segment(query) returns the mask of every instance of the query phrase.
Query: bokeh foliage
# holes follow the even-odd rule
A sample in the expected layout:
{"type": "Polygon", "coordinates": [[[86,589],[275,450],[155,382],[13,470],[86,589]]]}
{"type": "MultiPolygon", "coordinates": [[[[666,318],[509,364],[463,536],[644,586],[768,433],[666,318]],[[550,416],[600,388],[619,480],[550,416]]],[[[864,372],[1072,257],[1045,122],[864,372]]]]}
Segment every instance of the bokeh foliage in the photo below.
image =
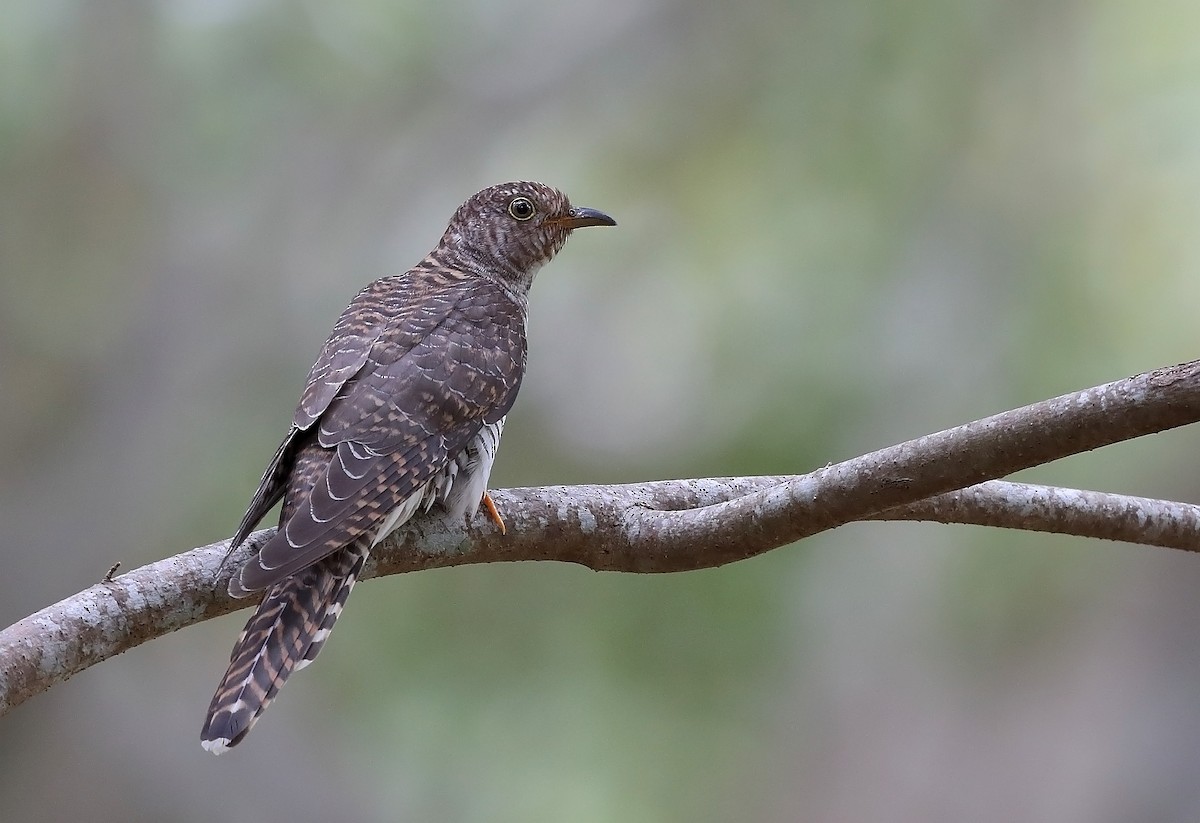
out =
{"type": "MultiPolygon", "coordinates": [[[[658,477],[797,472],[1009,407],[1197,356],[1200,186],[1200,6],[1180,0],[1047,2],[990,0],[537,3],[229,0],[18,2],[6,3],[0,50],[0,515],[5,530],[0,621],[10,622],[98,580],[116,559],[130,567],[229,535],[285,425],[306,370],[339,310],[362,283],[417,261],[467,194],[504,178],[541,178],[618,217],[620,229],[577,236],[533,289],[530,370],[494,474],[495,486],[634,481],[658,477]]],[[[1197,562],[1182,555],[1071,539],[898,524],[858,525],[724,569],[651,579],[542,565],[452,569],[362,585],[319,665],[297,678],[245,745],[218,761],[201,752],[195,736],[241,618],[218,620],[126,654],[19,708],[0,724],[0,815],[15,820],[403,819],[484,821],[1194,819],[1200,732],[1197,562]]],[[[1198,436],[1185,430],[1026,473],[1035,480],[1195,500],[1198,436]]]]}

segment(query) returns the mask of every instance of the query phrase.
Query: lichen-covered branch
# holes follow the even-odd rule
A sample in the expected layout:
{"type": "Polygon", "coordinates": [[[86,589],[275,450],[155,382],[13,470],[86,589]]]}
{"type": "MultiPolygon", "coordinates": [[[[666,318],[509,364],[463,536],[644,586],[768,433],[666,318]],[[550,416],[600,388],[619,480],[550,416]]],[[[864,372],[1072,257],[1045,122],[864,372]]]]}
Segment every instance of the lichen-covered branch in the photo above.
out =
{"type": "MultiPolygon", "coordinates": [[[[609,571],[664,572],[712,567],[742,559],[855,520],[928,520],[1058,532],[1200,551],[1200,507],[1174,502],[995,481],[1011,472],[1105,445],[1200,421],[1200,360],[1130,378],[1024,407],[797,476],[673,480],[631,485],[528,488],[492,492],[509,526],[503,536],[483,517],[468,526],[433,516],[416,518],[378,546],[365,577],[462,564],[527,560],[558,560],[609,571]]],[[[0,631],[0,714],[87,667],[160,635],[252,604],[226,595],[227,577],[272,531],[258,531],[222,569],[227,541],[201,547],[99,583],[0,631]]]]}

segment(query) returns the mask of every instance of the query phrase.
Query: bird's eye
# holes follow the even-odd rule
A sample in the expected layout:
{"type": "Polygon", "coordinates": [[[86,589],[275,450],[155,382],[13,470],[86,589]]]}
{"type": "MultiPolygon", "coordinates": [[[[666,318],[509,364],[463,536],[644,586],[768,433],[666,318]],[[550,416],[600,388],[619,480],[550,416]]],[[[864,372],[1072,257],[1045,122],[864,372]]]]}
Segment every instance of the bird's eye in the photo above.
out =
{"type": "Polygon", "coordinates": [[[526,197],[520,196],[512,199],[508,206],[508,213],[515,219],[521,221],[529,220],[535,214],[535,207],[531,200],[526,197]]]}

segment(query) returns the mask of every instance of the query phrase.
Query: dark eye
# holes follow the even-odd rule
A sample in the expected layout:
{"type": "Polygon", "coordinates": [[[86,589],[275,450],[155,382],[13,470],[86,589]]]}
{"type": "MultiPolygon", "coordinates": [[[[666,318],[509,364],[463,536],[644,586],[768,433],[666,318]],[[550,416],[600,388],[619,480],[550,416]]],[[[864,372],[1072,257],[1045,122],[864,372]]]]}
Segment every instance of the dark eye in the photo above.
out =
{"type": "Polygon", "coordinates": [[[534,205],[530,199],[521,195],[512,199],[508,206],[508,213],[515,219],[521,221],[529,220],[534,215],[535,211],[534,205]]]}

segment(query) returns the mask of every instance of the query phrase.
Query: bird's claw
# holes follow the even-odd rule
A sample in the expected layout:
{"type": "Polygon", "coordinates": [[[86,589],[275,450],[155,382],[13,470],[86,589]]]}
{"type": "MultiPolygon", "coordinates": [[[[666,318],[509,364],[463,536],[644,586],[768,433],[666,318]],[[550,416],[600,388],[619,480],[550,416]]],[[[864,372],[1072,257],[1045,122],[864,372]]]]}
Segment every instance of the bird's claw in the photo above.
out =
{"type": "Polygon", "coordinates": [[[502,535],[506,534],[506,526],[494,502],[489,493],[485,489],[481,502],[481,504],[486,511],[491,520],[497,525],[502,535]]]}

